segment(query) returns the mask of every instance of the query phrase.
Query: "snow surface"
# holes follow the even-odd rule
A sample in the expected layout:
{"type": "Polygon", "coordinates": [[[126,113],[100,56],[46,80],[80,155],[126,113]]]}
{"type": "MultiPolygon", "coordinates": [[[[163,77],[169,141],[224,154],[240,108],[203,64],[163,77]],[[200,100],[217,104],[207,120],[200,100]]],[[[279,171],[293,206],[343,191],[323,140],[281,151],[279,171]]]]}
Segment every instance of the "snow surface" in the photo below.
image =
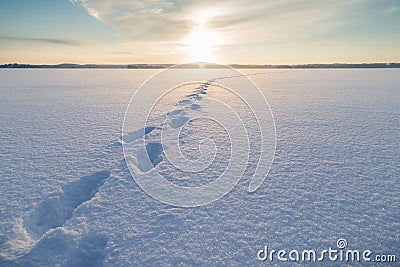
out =
{"type": "Polygon", "coordinates": [[[256,192],[248,193],[249,178],[254,162],[250,162],[249,172],[229,194],[213,203],[198,208],[181,208],[163,204],[148,196],[133,180],[124,161],[121,143],[126,142],[134,143],[146,134],[149,138],[148,147],[151,152],[151,166],[137,164],[140,171],[147,171],[156,168],[177,184],[196,185],[209,183],[219,175],[228,158],[226,132],[213,122],[204,120],[187,122],[193,112],[204,112],[207,95],[219,93],[211,87],[184,94],[181,99],[171,95],[177,106],[167,110],[171,128],[182,126],[182,152],[189,158],[196,159],[202,156],[198,146],[198,139],[211,138],[218,149],[215,156],[214,166],[193,176],[179,175],[163,156],[163,148],[157,140],[161,131],[154,124],[126,133],[122,141],[120,134],[125,110],[132,95],[144,80],[154,74],[154,70],[0,70],[0,113],[2,125],[0,129],[0,266],[173,266],[182,265],[241,266],[266,265],[257,260],[256,253],[266,244],[275,249],[322,249],[334,247],[338,238],[346,238],[350,248],[400,255],[400,181],[399,176],[400,70],[305,70],[273,71],[269,74],[251,77],[261,88],[271,106],[276,123],[277,147],[274,163],[265,183],[256,192]]]}

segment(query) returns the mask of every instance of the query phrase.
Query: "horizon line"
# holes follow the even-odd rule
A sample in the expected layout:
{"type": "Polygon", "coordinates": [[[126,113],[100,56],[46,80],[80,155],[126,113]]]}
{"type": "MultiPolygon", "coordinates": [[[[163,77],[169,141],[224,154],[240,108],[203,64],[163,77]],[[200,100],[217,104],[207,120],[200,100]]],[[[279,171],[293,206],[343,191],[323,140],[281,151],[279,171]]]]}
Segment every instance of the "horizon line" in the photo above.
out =
{"type": "Polygon", "coordinates": [[[294,64],[240,64],[236,63],[228,64],[222,64],[207,62],[199,62],[178,64],[164,63],[133,63],[115,64],[99,63],[101,64],[93,63],[67,63],[52,64],[41,64],[19,63],[10,63],[0,64],[0,68],[64,68],[71,69],[75,68],[88,69],[94,69],[98,68],[109,69],[154,69],[167,68],[180,65],[184,68],[221,68],[225,67],[242,68],[400,68],[400,62],[374,62],[352,63],[316,63],[294,64]]]}

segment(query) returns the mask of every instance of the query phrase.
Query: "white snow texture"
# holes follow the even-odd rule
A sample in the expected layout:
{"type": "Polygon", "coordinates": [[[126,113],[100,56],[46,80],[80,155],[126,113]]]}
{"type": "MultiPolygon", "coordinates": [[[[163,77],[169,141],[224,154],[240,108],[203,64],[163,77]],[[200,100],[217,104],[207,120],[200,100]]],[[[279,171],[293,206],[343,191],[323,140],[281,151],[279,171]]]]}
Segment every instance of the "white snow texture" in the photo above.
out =
{"type": "MultiPolygon", "coordinates": [[[[272,70],[269,74],[252,77],[269,101],[275,118],[277,143],[275,159],[267,179],[257,191],[248,193],[249,180],[257,164],[251,156],[245,174],[233,190],[215,202],[195,208],[182,208],[164,204],[147,195],[133,180],[123,157],[122,144],[134,144],[146,136],[146,151],[137,151],[127,162],[135,166],[139,175],[156,170],[172,183],[187,186],[197,186],[210,183],[222,173],[230,158],[229,136],[223,127],[210,120],[192,120],[193,115],[205,112],[207,98],[218,93],[211,88],[193,88],[182,95],[172,94],[166,100],[176,106],[160,106],[150,115],[148,124],[121,135],[122,120],[130,98],[143,81],[156,72],[152,70],[5,70],[0,70],[0,114],[2,125],[0,129],[0,266],[265,266],[265,262],[258,262],[256,252],[267,244],[274,249],[322,249],[335,246],[337,238],[346,238],[350,248],[400,255],[400,182],[399,178],[400,146],[400,71],[395,69],[347,70],[272,70]],[[198,140],[211,140],[216,149],[214,160],[210,166],[191,175],[182,172],[167,160],[160,136],[159,114],[168,115],[166,122],[173,129],[181,129],[180,144],[182,153],[191,161],[203,157],[198,140]],[[148,155],[152,164],[143,163],[140,158],[148,155]]],[[[250,148],[257,152],[257,132],[250,132],[250,148]]],[[[250,74],[255,70],[242,70],[250,74]]],[[[323,265],[335,265],[334,261],[323,265]]]]}

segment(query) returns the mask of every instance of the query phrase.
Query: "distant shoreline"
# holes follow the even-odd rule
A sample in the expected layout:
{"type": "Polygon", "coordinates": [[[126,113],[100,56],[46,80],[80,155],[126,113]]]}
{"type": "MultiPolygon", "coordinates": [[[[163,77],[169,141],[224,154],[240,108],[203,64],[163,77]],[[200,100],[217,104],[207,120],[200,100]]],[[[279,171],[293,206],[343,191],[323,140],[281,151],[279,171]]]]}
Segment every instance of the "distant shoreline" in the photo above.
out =
{"type": "MultiPolygon", "coordinates": [[[[80,64],[66,63],[50,65],[51,64],[27,64],[12,63],[0,65],[0,68],[4,69],[8,68],[21,69],[163,69],[175,66],[174,64],[120,64],[122,65],[114,64],[80,64]]],[[[349,63],[334,63],[332,64],[306,64],[284,65],[269,65],[271,64],[264,65],[242,64],[231,64],[226,66],[238,69],[339,69],[362,68],[400,68],[400,63],[355,63],[357,64],[349,63]]],[[[179,68],[185,68],[194,69],[202,67],[203,68],[220,68],[213,65],[201,64],[190,64],[179,68]]]]}

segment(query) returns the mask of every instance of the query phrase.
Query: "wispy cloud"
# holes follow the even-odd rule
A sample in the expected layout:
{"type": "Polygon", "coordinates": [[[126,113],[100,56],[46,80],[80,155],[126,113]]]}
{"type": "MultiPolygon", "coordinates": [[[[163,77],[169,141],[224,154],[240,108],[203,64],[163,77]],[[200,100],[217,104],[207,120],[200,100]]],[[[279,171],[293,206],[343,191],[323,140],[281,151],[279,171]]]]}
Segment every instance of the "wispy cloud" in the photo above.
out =
{"type": "Polygon", "coordinates": [[[71,0],[72,3],[84,7],[91,16],[119,31],[128,39],[135,40],[146,40],[150,41],[167,40],[174,40],[184,32],[187,32],[189,24],[187,17],[183,15],[182,4],[164,0],[149,0],[145,1],[133,0],[71,0]]]}
{"type": "Polygon", "coordinates": [[[129,51],[115,51],[113,52],[112,53],[112,54],[121,55],[132,55],[133,53],[129,51]]]}
{"type": "Polygon", "coordinates": [[[177,42],[182,39],[197,27],[199,16],[208,17],[207,26],[210,30],[222,32],[228,38],[227,42],[232,42],[236,44],[244,42],[274,42],[284,39],[296,40],[315,34],[324,33],[346,22],[344,16],[349,8],[367,2],[358,0],[318,1],[282,0],[259,1],[241,0],[224,1],[220,0],[187,1],[181,0],[176,1],[164,0],[69,0],[74,4],[83,6],[91,16],[119,31],[128,40],[156,42],[177,42]]]}
{"type": "Polygon", "coordinates": [[[76,46],[82,46],[83,42],[75,40],[65,39],[44,38],[26,37],[5,36],[4,36],[0,36],[0,40],[9,41],[16,41],[33,42],[46,43],[63,45],[76,46]]]}
{"type": "Polygon", "coordinates": [[[400,8],[396,6],[392,6],[384,10],[384,13],[387,14],[392,14],[399,11],[400,9],[400,8]]]}

